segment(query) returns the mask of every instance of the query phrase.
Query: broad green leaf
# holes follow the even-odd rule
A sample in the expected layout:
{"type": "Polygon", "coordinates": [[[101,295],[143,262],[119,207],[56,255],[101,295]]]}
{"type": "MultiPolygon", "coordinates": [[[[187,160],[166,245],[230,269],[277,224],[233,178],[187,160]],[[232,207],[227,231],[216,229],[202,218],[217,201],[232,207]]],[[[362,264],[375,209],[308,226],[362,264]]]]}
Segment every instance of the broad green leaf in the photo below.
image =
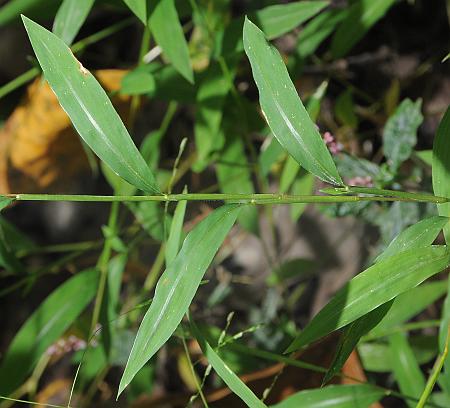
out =
{"type": "MultiPolygon", "coordinates": [[[[432,161],[432,172],[433,190],[435,195],[450,198],[450,142],[450,105],[441,121],[434,139],[432,161]]],[[[438,211],[440,215],[450,217],[450,203],[443,204],[438,204],[438,211]]],[[[450,244],[450,225],[447,224],[444,228],[444,235],[447,243],[450,244]]]]}
{"type": "Polygon", "coordinates": [[[68,45],[71,45],[73,41],[87,17],[93,5],[95,0],[63,0],[63,1],[55,17],[52,31],[56,35],[68,45]]]}
{"type": "Polygon", "coordinates": [[[187,310],[207,269],[227,234],[233,225],[241,209],[241,205],[224,205],[213,212],[193,229],[187,236],[180,251],[174,261],[169,264],[157,283],[153,300],[140,326],[123,375],[120,382],[118,395],[122,392],[140,369],[164,344],[176,329],[187,310]]]}
{"type": "Polygon", "coordinates": [[[147,23],[147,0],[123,0],[124,2],[129,8],[142,22],[145,26],[147,23]]]}
{"type": "Polygon", "coordinates": [[[89,270],[79,273],[54,290],[28,319],[15,336],[2,360],[0,367],[0,395],[10,395],[25,380],[36,364],[41,356],[53,342],[57,340],[75,320],[93,298],[97,290],[98,274],[97,270],[89,270]]]}
{"type": "MultiPolygon", "coordinates": [[[[232,194],[241,193],[250,194],[254,193],[254,188],[251,176],[251,169],[248,165],[248,162],[245,153],[245,149],[243,140],[238,133],[230,129],[225,129],[227,140],[223,151],[221,152],[220,159],[216,166],[216,172],[221,192],[228,194],[232,194]]],[[[258,233],[259,229],[258,220],[258,212],[256,206],[245,206],[242,210],[238,218],[238,223],[248,231],[254,233],[258,233]]]]}
{"type": "Polygon", "coordinates": [[[259,90],[261,107],[265,117],[274,135],[280,143],[297,161],[301,166],[326,182],[342,186],[342,182],[335,165],[317,129],[305,109],[290,78],[285,65],[280,55],[276,49],[268,44],[262,31],[246,18],[244,26],[244,47],[251,64],[254,78],[259,90]]]}
{"type": "Polygon", "coordinates": [[[376,263],[349,281],[313,319],[290,345],[287,352],[295,351],[339,328],[352,322],[402,293],[418,285],[423,281],[446,268],[450,263],[450,250],[443,246],[433,246],[424,248],[415,248],[398,254],[376,263]]]}
{"type": "Polygon", "coordinates": [[[420,151],[416,151],[415,154],[421,160],[429,166],[431,167],[432,166],[433,156],[433,151],[431,150],[424,150],[420,151]]]}
{"type": "Polygon", "coordinates": [[[421,112],[421,101],[419,98],[415,103],[409,99],[405,99],[398,107],[394,113],[389,119],[384,127],[383,136],[383,144],[384,152],[391,170],[395,171],[402,163],[410,157],[417,142],[417,130],[423,120],[421,112]]]}
{"type": "Polygon", "coordinates": [[[384,251],[377,257],[376,262],[380,261],[398,253],[413,248],[427,247],[432,244],[440,232],[447,224],[450,218],[438,216],[433,216],[420,221],[407,228],[394,238],[394,239],[384,251]]]}
{"type": "Polygon", "coordinates": [[[341,10],[328,10],[318,15],[308,23],[306,25],[299,35],[296,49],[298,57],[303,60],[310,55],[313,54],[320,45],[334,30],[338,23],[346,17],[348,13],[347,9],[343,9],[341,10]]]}
{"type": "MultiPolygon", "coordinates": [[[[392,363],[393,372],[401,392],[406,395],[419,398],[423,389],[425,388],[425,379],[407,339],[404,333],[394,333],[389,337],[390,349],[390,356],[392,363]]],[[[417,402],[406,400],[407,405],[411,407],[415,407],[417,402]]]]}
{"type": "Polygon", "coordinates": [[[384,390],[368,384],[359,384],[357,385],[333,385],[321,388],[301,391],[288,397],[279,403],[271,406],[273,408],[329,408],[327,407],[340,408],[370,407],[368,406],[382,398],[385,394],[384,390]]]}
{"type": "Polygon", "coordinates": [[[334,58],[340,58],[349,52],[352,48],[378,20],[383,17],[396,0],[358,0],[353,3],[348,10],[348,14],[339,26],[332,39],[331,50],[334,58]]]}
{"type": "Polygon", "coordinates": [[[235,394],[241,398],[248,407],[253,408],[264,408],[266,406],[252,391],[230,368],[220,357],[214,350],[206,340],[192,319],[190,319],[192,333],[199,344],[203,353],[216,372],[220,377],[235,394]]]}
{"type": "MultiPolygon", "coordinates": [[[[183,225],[185,214],[187,202],[186,200],[180,200],[177,204],[174,214],[169,233],[165,250],[165,258],[166,266],[170,265],[174,260],[179,251],[180,246],[182,239],[183,229],[183,225]]],[[[182,193],[187,193],[187,188],[185,187],[182,193]]]]}
{"type": "Polygon", "coordinates": [[[178,72],[191,83],[194,83],[194,78],[190,60],[188,47],[176,9],[174,0],[156,0],[150,3],[151,11],[149,11],[149,27],[157,43],[162,49],[164,54],[170,61],[178,72]]]}
{"type": "MultiPolygon", "coordinates": [[[[393,371],[393,362],[390,356],[389,345],[383,342],[369,342],[358,345],[358,354],[365,370],[376,372],[389,372],[393,371]]],[[[428,363],[437,355],[437,338],[433,336],[415,336],[409,338],[410,345],[417,361],[420,365],[428,363]]]]}
{"type": "MultiPolygon", "coordinates": [[[[292,3],[273,5],[264,8],[248,15],[251,20],[257,22],[269,40],[274,39],[290,31],[318,13],[328,5],[329,1],[298,1],[292,3]]],[[[223,55],[225,56],[243,51],[242,35],[242,31],[244,23],[244,18],[237,18],[230,23],[223,32],[219,32],[216,38],[216,48],[215,53],[216,57],[223,55]]]]}
{"type": "Polygon", "coordinates": [[[56,95],[62,107],[68,114],[74,126],[82,138],[101,159],[119,175],[127,181],[140,189],[150,193],[158,193],[159,191],[153,175],[137,149],[120,118],[111,103],[105,92],[92,74],[81,65],[64,42],[44,28],[23,16],[23,21],[31,41],[32,45],[46,78],[56,95]]]}
{"type": "Polygon", "coordinates": [[[393,305],[385,317],[370,333],[371,338],[381,336],[393,328],[394,328],[409,320],[424,310],[445,294],[447,289],[447,283],[444,281],[437,281],[424,284],[406,291],[395,298],[393,305]]]}
{"type": "Polygon", "coordinates": [[[371,330],[374,327],[385,317],[392,305],[392,300],[382,305],[360,318],[356,320],[345,328],[340,339],[337,351],[332,363],[323,380],[323,383],[327,383],[339,372],[358,343],[361,337],[371,330]]]}

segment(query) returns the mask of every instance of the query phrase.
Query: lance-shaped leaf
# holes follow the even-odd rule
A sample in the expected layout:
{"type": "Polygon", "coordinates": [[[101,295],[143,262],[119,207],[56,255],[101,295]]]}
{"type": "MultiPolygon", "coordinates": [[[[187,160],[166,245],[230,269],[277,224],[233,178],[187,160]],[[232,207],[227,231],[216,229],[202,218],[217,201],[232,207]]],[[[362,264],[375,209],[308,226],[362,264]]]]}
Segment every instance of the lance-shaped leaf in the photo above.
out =
{"type": "Polygon", "coordinates": [[[145,26],[147,23],[147,1],[145,0],[123,0],[124,2],[130,9],[144,24],[145,26]]]}
{"type": "MultiPolygon", "coordinates": [[[[172,222],[170,226],[170,230],[169,235],[167,241],[165,252],[165,261],[167,267],[175,258],[179,251],[180,245],[182,240],[183,230],[183,225],[187,203],[187,200],[180,200],[177,204],[172,222]]],[[[187,187],[185,186],[183,193],[187,193],[187,187]]]]}
{"type": "Polygon", "coordinates": [[[199,344],[203,353],[206,357],[208,361],[217,373],[232,391],[242,399],[249,408],[263,408],[267,407],[253,392],[231,369],[220,357],[214,350],[204,337],[192,319],[190,319],[192,333],[199,344]]]}
{"type": "Polygon", "coordinates": [[[310,118],[300,99],[287,71],[286,67],[278,51],[272,46],[268,44],[263,32],[247,18],[244,24],[244,47],[251,64],[254,79],[258,88],[261,108],[268,124],[277,140],[299,164],[319,178],[329,183],[339,185],[343,184],[330,154],[315,125],[310,118]]]}
{"type": "Polygon", "coordinates": [[[194,83],[194,79],[193,72],[189,56],[188,46],[179,19],[174,0],[155,0],[149,4],[153,9],[148,11],[150,15],[149,20],[149,26],[154,36],[157,43],[162,49],[164,54],[171,62],[176,70],[186,79],[191,83],[194,83]]]}
{"type": "Polygon", "coordinates": [[[87,17],[93,5],[95,0],[64,0],[56,14],[53,26],[53,33],[63,40],[69,46],[73,41],[87,17]]]}
{"type": "Polygon", "coordinates": [[[36,364],[41,356],[53,342],[57,340],[73,322],[93,298],[97,290],[98,276],[98,270],[87,270],[76,275],[55,290],[36,310],[28,319],[15,336],[0,365],[0,395],[9,395],[25,380],[36,364]]]}
{"type": "Polygon", "coordinates": [[[91,73],[82,66],[65,43],[52,33],[29,19],[23,16],[23,21],[33,47],[46,79],[55,93],[62,107],[66,111],[79,134],[95,153],[115,172],[130,183],[142,190],[151,193],[160,192],[153,175],[132,140],[128,132],[103,89],[91,73]]]}
{"type": "Polygon", "coordinates": [[[358,384],[356,385],[333,385],[317,389],[305,390],[292,395],[279,403],[271,406],[274,408],[295,408],[299,407],[306,408],[327,408],[325,407],[342,408],[369,407],[373,403],[377,401],[383,397],[385,393],[382,389],[366,384],[358,384]]]}
{"type": "Polygon", "coordinates": [[[376,263],[349,281],[313,319],[290,345],[287,352],[292,352],[352,322],[402,293],[418,285],[428,278],[446,268],[450,263],[450,250],[445,246],[431,246],[429,247],[409,250],[376,263]]]}
{"type": "Polygon", "coordinates": [[[241,209],[241,205],[224,205],[213,212],[190,232],[186,238],[178,255],[168,266],[157,283],[153,300],[140,326],[123,375],[119,387],[119,395],[131,381],[136,374],[144,365],[160,348],[169,338],[178,326],[187,310],[207,269],[227,234],[233,225],[241,209]]]}

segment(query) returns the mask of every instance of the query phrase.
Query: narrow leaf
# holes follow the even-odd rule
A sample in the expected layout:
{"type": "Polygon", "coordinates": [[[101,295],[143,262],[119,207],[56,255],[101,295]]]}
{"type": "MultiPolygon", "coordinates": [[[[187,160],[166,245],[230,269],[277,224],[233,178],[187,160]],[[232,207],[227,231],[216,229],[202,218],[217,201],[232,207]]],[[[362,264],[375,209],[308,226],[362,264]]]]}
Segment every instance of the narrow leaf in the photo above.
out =
{"type": "Polygon", "coordinates": [[[43,27],[23,16],[23,21],[31,41],[32,45],[46,78],[56,95],[62,107],[68,114],[74,126],[80,135],[96,154],[115,172],[127,181],[144,191],[152,193],[159,192],[153,175],[134,144],[129,134],[106,94],[100,85],[90,72],[84,68],[64,42],[43,27]]]}
{"type": "Polygon", "coordinates": [[[400,252],[413,248],[417,248],[426,247],[432,244],[442,229],[446,226],[450,218],[438,216],[433,216],[420,221],[401,232],[377,258],[376,263],[400,252]]]}
{"type": "Polygon", "coordinates": [[[206,340],[192,319],[190,319],[192,333],[196,339],[208,361],[220,377],[235,394],[241,398],[248,407],[253,408],[264,408],[266,406],[252,391],[230,368],[220,357],[214,350],[206,340]]]}
{"type": "Polygon", "coordinates": [[[93,298],[97,290],[98,274],[97,270],[87,270],[76,275],[55,290],[37,309],[28,319],[15,336],[0,366],[0,395],[9,395],[19,386],[23,383],[38,361],[40,357],[54,341],[58,339],[73,322],[93,298]]]}
{"type": "MultiPolygon", "coordinates": [[[[396,333],[391,335],[389,339],[390,345],[390,357],[392,361],[393,372],[401,392],[406,395],[419,398],[423,389],[425,388],[425,379],[415,358],[414,354],[404,333],[396,333]]],[[[416,402],[408,400],[406,402],[409,407],[416,407],[416,402]]]]}
{"type": "Polygon", "coordinates": [[[382,389],[366,384],[360,384],[356,385],[333,385],[321,388],[301,391],[289,397],[277,404],[270,406],[273,408],[328,408],[326,407],[341,408],[369,407],[373,403],[377,401],[383,397],[385,393],[382,389]]]}
{"type": "Polygon", "coordinates": [[[4,196],[0,195],[0,212],[11,204],[14,200],[15,199],[4,196]]]}
{"type": "Polygon", "coordinates": [[[150,13],[149,26],[154,36],[157,43],[162,49],[164,54],[171,62],[177,71],[186,79],[191,83],[194,83],[194,78],[190,60],[188,47],[176,9],[174,0],[157,0],[151,3],[152,9],[150,13]]]}
{"type": "Polygon", "coordinates": [[[305,109],[290,78],[285,65],[280,55],[276,49],[268,44],[262,31],[247,18],[244,25],[244,47],[251,64],[254,78],[259,90],[261,108],[272,132],[279,142],[304,168],[323,180],[336,185],[342,185],[342,181],[338,173],[335,165],[317,129],[305,109]]]}
{"type": "Polygon", "coordinates": [[[207,269],[227,234],[233,225],[241,209],[240,205],[224,205],[213,212],[190,232],[186,238],[180,251],[174,261],[170,263],[158,281],[152,303],[145,315],[138,332],[119,386],[119,395],[131,381],[136,374],[144,365],[166,342],[178,326],[187,310],[207,269]]]}
{"type": "Polygon", "coordinates": [[[144,24],[145,26],[147,23],[147,1],[145,0],[123,0],[124,2],[129,8],[144,24]]]}
{"type": "Polygon", "coordinates": [[[328,383],[341,369],[358,343],[361,337],[371,330],[374,327],[384,318],[386,314],[392,306],[392,300],[382,305],[355,321],[345,328],[340,340],[336,354],[332,363],[323,380],[323,383],[328,383]]]}
{"type": "Polygon", "coordinates": [[[396,0],[360,0],[353,3],[349,8],[347,17],[340,24],[332,39],[331,50],[334,58],[341,58],[350,50],[378,20],[382,18],[396,0]]]}
{"type": "MultiPolygon", "coordinates": [[[[169,235],[167,241],[165,252],[165,261],[167,267],[175,259],[177,254],[178,254],[181,242],[183,230],[183,225],[187,202],[186,200],[182,200],[177,203],[170,229],[169,235]]],[[[187,188],[185,187],[182,193],[187,193],[187,188]]]]}
{"type": "Polygon", "coordinates": [[[53,33],[61,39],[68,45],[72,44],[73,41],[87,17],[93,5],[95,0],[64,0],[61,5],[56,14],[53,26],[53,33]]]}
{"type": "Polygon", "coordinates": [[[450,250],[443,246],[432,246],[427,248],[412,249],[386,259],[377,263],[355,277],[340,289],[330,302],[321,310],[290,345],[287,352],[295,351],[335,330],[340,328],[352,322],[409,289],[415,287],[428,278],[446,268],[450,263],[450,250]]]}

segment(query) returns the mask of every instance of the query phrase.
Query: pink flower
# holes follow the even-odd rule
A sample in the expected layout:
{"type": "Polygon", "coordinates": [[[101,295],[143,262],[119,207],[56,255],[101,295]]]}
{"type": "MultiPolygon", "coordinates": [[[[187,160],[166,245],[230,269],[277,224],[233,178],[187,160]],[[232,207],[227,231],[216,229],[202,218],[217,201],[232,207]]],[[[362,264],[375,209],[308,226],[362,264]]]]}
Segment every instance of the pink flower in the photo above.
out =
{"type": "Polygon", "coordinates": [[[351,186],[356,186],[373,187],[373,181],[371,177],[369,176],[357,176],[350,179],[349,179],[347,184],[351,186]]]}
{"type": "Polygon", "coordinates": [[[341,143],[337,142],[335,138],[331,133],[327,131],[322,135],[323,139],[329,150],[333,155],[335,155],[339,153],[343,150],[343,147],[341,143]]]}

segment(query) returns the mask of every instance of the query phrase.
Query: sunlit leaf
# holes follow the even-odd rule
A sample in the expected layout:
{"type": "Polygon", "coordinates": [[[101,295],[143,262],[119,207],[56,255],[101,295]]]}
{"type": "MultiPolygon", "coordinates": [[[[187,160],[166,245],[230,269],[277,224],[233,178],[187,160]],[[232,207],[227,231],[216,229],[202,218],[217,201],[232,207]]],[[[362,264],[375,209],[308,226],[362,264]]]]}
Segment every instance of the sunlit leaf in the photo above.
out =
{"type": "Polygon", "coordinates": [[[335,165],[317,129],[305,109],[290,78],[285,65],[280,55],[276,49],[268,44],[262,31],[246,18],[244,26],[244,47],[251,64],[254,78],[259,90],[261,107],[267,121],[274,135],[280,143],[304,168],[323,180],[333,184],[341,185],[342,181],[338,173],[335,165]]]}
{"type": "Polygon", "coordinates": [[[227,234],[233,225],[241,209],[240,205],[224,205],[213,212],[193,229],[187,236],[177,257],[168,266],[158,281],[152,303],[145,315],[138,332],[119,386],[119,394],[125,389],[139,370],[161,347],[169,338],[178,326],[192,301],[203,276],[227,234]]]}
{"type": "Polygon", "coordinates": [[[368,407],[373,403],[377,401],[383,397],[385,393],[382,389],[366,384],[360,384],[356,385],[333,385],[321,388],[301,391],[288,397],[279,403],[270,406],[274,408],[327,408],[325,407],[342,408],[368,407]]]}
{"type": "Polygon", "coordinates": [[[313,319],[297,337],[288,348],[287,352],[295,351],[335,330],[340,328],[352,322],[402,293],[418,285],[428,278],[446,268],[450,263],[450,250],[443,246],[432,246],[430,247],[409,250],[376,263],[349,281],[313,319]]]}
{"type": "Polygon", "coordinates": [[[76,36],[87,17],[93,5],[95,0],[63,0],[63,1],[55,17],[53,28],[53,33],[63,40],[67,45],[71,44],[76,36]]]}
{"type": "Polygon", "coordinates": [[[153,10],[149,11],[149,26],[151,31],[154,36],[157,43],[162,49],[164,54],[171,62],[177,71],[192,84],[194,82],[194,78],[187,44],[177,12],[174,0],[157,0],[149,3],[153,10]]]}
{"type": "Polygon", "coordinates": [[[23,16],[23,21],[46,79],[57,96],[60,103],[71,119],[74,126],[82,138],[101,159],[118,174],[123,178],[140,189],[152,193],[159,192],[153,175],[137,149],[125,127],[104,91],[92,74],[81,65],[64,42],[44,28],[23,16]]]}

